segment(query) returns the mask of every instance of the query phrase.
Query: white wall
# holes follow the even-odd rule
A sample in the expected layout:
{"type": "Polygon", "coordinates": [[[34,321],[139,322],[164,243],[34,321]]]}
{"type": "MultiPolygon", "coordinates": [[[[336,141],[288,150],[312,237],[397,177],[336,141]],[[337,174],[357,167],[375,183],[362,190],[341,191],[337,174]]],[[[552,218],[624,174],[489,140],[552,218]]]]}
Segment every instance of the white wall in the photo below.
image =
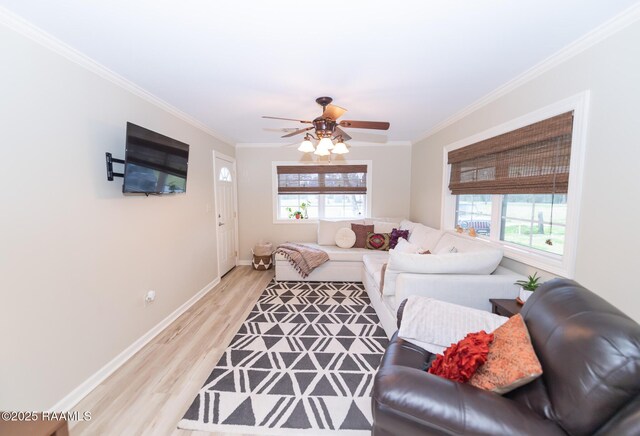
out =
{"type": "Polygon", "coordinates": [[[7,28],[0,26],[0,142],[0,208],[0,330],[3,334],[0,356],[0,410],[40,410],[49,408],[218,276],[216,258],[216,228],[213,213],[206,210],[214,201],[212,170],[214,149],[233,155],[234,149],[158,107],[7,28]],[[122,179],[107,182],[103,155],[108,150],[116,157],[124,156],[125,126],[127,120],[190,144],[190,159],[186,194],[171,196],[125,196],[121,193],[122,179]],[[149,288],[157,291],[157,301],[145,308],[142,298],[149,288]]]}
{"type": "MultiPolygon", "coordinates": [[[[640,235],[637,229],[640,216],[640,173],[637,168],[640,157],[640,128],[638,107],[640,100],[640,57],[637,52],[640,45],[640,22],[636,23],[572,58],[440,131],[414,145],[412,149],[411,218],[434,227],[440,227],[442,182],[442,159],[444,146],[485,130],[586,90],[591,90],[591,106],[589,115],[582,203],[580,213],[580,227],[575,280],[602,296],[634,318],[640,321],[640,298],[635,285],[635,275],[639,257],[640,235]]],[[[506,265],[521,272],[529,272],[533,269],[507,259],[506,265]]]]}
{"type": "MultiPolygon", "coordinates": [[[[296,223],[273,224],[272,162],[289,161],[295,162],[300,160],[305,156],[294,147],[245,147],[236,149],[238,176],[239,210],[240,260],[251,260],[251,248],[260,240],[272,242],[276,245],[287,241],[310,242],[317,240],[317,224],[313,223],[302,224],[296,223]]],[[[410,165],[411,151],[409,146],[353,146],[349,154],[343,156],[348,160],[372,160],[372,217],[407,217],[409,212],[410,165]]]]}

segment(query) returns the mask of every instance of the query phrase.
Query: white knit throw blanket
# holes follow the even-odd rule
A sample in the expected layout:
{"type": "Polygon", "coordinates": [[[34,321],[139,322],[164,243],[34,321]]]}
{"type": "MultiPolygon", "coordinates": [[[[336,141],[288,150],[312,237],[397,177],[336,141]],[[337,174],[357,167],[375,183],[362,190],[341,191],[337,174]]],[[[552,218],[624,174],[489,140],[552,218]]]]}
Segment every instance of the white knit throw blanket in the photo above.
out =
{"type": "Polygon", "coordinates": [[[398,336],[434,354],[443,352],[446,348],[462,339],[469,333],[474,333],[483,330],[489,334],[509,319],[489,312],[441,301],[431,298],[417,296],[413,295],[408,297],[404,310],[398,336]]]}

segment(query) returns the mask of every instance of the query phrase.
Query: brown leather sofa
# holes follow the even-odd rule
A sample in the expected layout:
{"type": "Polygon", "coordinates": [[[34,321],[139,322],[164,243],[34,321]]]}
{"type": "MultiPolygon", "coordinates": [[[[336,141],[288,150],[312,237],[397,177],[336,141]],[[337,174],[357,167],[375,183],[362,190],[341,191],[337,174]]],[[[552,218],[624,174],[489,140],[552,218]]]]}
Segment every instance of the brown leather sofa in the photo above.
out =
{"type": "MultiPolygon", "coordinates": [[[[640,325],[598,296],[571,280],[557,279],[542,285],[526,303],[521,312],[526,323],[536,352],[544,371],[540,378],[503,396],[428,374],[424,370],[432,357],[430,353],[401,339],[394,335],[383,358],[375,380],[372,397],[374,425],[372,435],[380,436],[491,434],[496,435],[640,435],[640,325]]],[[[399,310],[398,326],[401,321],[402,305],[399,310]]]]}

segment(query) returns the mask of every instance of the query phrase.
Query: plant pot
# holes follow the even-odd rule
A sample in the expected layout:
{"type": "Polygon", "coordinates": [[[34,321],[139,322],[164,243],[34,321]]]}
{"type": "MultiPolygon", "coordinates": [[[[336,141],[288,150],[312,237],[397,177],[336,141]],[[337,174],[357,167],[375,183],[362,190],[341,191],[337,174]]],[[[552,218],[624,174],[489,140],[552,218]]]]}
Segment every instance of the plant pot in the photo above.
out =
{"type": "Polygon", "coordinates": [[[520,290],[519,294],[519,298],[523,303],[527,301],[530,296],[535,292],[533,291],[525,290],[525,289],[521,287],[520,290]]]}

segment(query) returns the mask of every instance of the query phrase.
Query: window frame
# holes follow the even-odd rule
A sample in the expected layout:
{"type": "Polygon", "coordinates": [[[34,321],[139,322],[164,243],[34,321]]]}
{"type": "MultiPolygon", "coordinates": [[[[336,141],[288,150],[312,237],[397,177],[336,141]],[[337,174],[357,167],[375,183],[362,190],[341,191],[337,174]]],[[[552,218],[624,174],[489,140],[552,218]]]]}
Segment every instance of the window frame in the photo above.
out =
{"type": "MultiPolygon", "coordinates": [[[[282,219],[278,217],[278,181],[277,166],[306,166],[329,165],[333,166],[346,165],[367,165],[367,171],[366,182],[367,186],[365,215],[361,218],[367,218],[371,217],[372,203],[372,180],[373,166],[371,160],[353,160],[351,161],[324,163],[315,161],[311,162],[289,161],[272,161],[272,214],[273,224],[293,224],[298,225],[313,224],[317,224],[319,220],[329,219],[328,220],[334,219],[338,220],[342,218],[327,218],[321,217],[317,219],[300,219],[296,220],[286,219],[282,219]]],[[[343,218],[346,219],[355,219],[353,218],[343,218]]]]}
{"type": "Polygon", "coordinates": [[[573,110],[574,112],[569,181],[569,188],[567,194],[567,213],[563,256],[500,240],[502,205],[502,194],[492,196],[492,210],[491,229],[495,229],[490,237],[478,236],[480,238],[499,244],[503,247],[505,257],[548,272],[569,278],[574,278],[576,255],[580,222],[579,215],[582,193],[586,138],[588,127],[588,114],[590,93],[588,90],[461,140],[443,147],[443,170],[440,227],[444,230],[453,230],[455,225],[456,196],[451,194],[448,188],[451,170],[451,165],[448,164],[448,152],[543,120],[573,110]]]}

